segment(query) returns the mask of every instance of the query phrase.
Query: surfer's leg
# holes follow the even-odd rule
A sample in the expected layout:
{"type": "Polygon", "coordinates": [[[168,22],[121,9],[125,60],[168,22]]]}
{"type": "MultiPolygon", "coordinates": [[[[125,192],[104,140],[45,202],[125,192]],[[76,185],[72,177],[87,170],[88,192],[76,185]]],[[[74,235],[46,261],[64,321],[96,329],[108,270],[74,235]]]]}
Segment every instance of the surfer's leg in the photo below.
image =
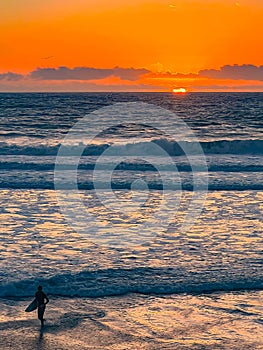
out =
{"type": "Polygon", "coordinates": [[[40,305],[38,308],[38,318],[41,322],[42,325],[43,321],[43,318],[45,310],[45,305],[43,304],[44,305],[40,305]]]}
{"type": "Polygon", "coordinates": [[[44,314],[46,306],[44,305],[43,304],[42,313],[41,326],[42,328],[44,325],[44,320],[45,322],[44,318],[44,314]]]}
{"type": "Polygon", "coordinates": [[[41,308],[42,307],[38,306],[38,311],[37,309],[38,313],[38,319],[41,320],[41,308]]]}

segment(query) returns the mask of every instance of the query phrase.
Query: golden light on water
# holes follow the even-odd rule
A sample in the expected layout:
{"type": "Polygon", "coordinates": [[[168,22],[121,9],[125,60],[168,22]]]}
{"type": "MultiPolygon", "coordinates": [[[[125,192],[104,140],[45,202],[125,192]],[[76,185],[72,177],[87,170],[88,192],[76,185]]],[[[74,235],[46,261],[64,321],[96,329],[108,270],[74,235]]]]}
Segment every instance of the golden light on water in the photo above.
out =
{"type": "Polygon", "coordinates": [[[179,94],[183,94],[187,92],[188,91],[184,88],[175,88],[174,90],[173,88],[173,93],[179,94]]]}

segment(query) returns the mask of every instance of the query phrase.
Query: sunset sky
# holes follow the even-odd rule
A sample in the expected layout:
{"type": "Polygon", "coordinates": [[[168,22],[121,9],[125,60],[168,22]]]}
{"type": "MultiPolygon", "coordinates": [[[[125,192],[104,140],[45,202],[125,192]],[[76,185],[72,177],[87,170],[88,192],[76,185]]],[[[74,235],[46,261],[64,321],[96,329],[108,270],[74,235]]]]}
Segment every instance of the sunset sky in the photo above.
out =
{"type": "Polygon", "coordinates": [[[0,2],[0,26],[1,30],[0,43],[0,91],[171,91],[175,88],[185,88],[191,91],[263,91],[263,0],[169,0],[9,0],[0,2]]]}

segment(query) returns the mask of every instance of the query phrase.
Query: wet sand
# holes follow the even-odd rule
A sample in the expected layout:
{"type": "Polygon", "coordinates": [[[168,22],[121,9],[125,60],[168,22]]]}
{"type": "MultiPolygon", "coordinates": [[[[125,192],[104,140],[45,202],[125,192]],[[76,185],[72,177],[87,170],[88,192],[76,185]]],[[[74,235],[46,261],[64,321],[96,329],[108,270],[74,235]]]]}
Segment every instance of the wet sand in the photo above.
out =
{"type": "Polygon", "coordinates": [[[41,329],[35,313],[25,314],[24,309],[31,300],[13,300],[1,299],[0,304],[2,310],[0,321],[0,349],[31,350],[78,350],[89,349],[98,350],[102,349],[109,350],[159,350],[163,349],[176,350],[186,349],[201,350],[218,350],[229,349],[245,350],[249,349],[258,350],[263,349],[263,309],[261,305],[263,292],[244,292],[242,293],[216,293],[208,295],[145,296],[135,294],[119,297],[89,299],[85,298],[61,299],[52,298],[45,315],[46,325],[41,329]]]}

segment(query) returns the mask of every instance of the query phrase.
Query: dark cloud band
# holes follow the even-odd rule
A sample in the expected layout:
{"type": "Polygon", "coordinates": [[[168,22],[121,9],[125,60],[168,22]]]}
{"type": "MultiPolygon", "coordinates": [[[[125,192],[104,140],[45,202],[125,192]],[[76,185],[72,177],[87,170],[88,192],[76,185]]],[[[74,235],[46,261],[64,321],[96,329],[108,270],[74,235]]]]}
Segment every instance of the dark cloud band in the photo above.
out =
{"type": "Polygon", "coordinates": [[[187,74],[166,72],[162,73],[154,73],[146,69],[126,68],[117,67],[110,69],[104,69],[88,67],[80,67],[70,68],[66,67],[50,68],[38,68],[26,75],[19,74],[12,72],[0,73],[0,80],[5,81],[17,81],[26,78],[30,80],[47,81],[91,81],[104,79],[112,76],[119,78],[123,81],[136,81],[141,79],[145,75],[149,74],[149,78],[154,78],[183,79],[192,78],[196,79],[200,78],[215,79],[245,80],[256,81],[263,81],[263,66],[257,66],[248,64],[240,65],[234,64],[236,65],[226,65],[217,70],[215,69],[208,69],[199,71],[197,74],[191,73],[187,74]]]}
{"type": "Polygon", "coordinates": [[[23,79],[24,77],[23,75],[11,72],[7,72],[7,73],[0,74],[0,80],[4,80],[15,81],[23,79]]]}
{"type": "Polygon", "coordinates": [[[149,71],[145,69],[125,68],[116,67],[112,69],[104,69],[85,67],[68,68],[66,67],[61,67],[57,68],[38,68],[29,74],[30,78],[34,79],[47,80],[98,80],[106,78],[112,76],[118,77],[123,80],[135,81],[139,79],[143,75],[149,73],[149,71]]]}
{"type": "Polygon", "coordinates": [[[213,69],[207,70],[202,70],[199,72],[199,76],[208,78],[221,79],[244,80],[252,80],[263,81],[263,66],[245,65],[226,65],[222,67],[218,70],[213,69]]]}

